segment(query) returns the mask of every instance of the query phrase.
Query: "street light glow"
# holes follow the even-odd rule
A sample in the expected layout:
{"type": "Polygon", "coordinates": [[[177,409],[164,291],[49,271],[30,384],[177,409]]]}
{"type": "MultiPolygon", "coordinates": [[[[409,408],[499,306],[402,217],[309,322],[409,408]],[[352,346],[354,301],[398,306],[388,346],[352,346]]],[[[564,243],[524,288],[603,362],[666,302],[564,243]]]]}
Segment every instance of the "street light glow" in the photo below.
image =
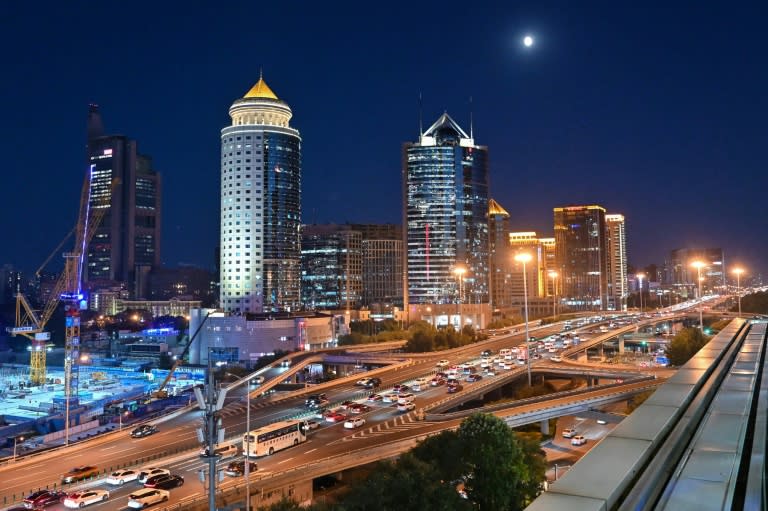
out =
{"type": "Polygon", "coordinates": [[[532,36],[530,35],[526,35],[523,39],[523,43],[525,47],[530,47],[534,44],[534,40],[532,36]]]}
{"type": "Polygon", "coordinates": [[[532,259],[532,258],[531,254],[523,252],[524,253],[519,253],[514,256],[514,260],[518,262],[529,263],[532,259]]]}

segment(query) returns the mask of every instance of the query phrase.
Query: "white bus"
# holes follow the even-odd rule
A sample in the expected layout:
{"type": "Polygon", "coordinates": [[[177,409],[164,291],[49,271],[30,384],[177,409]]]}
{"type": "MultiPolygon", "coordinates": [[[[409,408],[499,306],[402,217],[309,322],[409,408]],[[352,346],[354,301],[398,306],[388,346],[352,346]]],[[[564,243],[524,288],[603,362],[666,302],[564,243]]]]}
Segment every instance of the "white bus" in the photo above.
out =
{"type": "Polygon", "coordinates": [[[306,433],[307,429],[305,421],[301,420],[289,420],[274,423],[249,432],[243,438],[243,451],[246,457],[253,457],[271,455],[275,452],[285,448],[297,445],[307,440],[306,433]]]}

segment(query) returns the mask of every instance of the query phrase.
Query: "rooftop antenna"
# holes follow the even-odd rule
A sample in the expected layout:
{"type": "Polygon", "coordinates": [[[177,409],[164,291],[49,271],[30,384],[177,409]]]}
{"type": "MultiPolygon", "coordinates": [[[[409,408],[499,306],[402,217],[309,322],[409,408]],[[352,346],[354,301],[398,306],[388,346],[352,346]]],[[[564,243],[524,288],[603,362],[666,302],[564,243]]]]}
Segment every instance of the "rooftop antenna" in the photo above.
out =
{"type": "Polygon", "coordinates": [[[422,113],[423,107],[422,93],[420,90],[419,95],[419,136],[421,137],[423,134],[423,117],[422,113]]]}
{"type": "Polygon", "coordinates": [[[263,78],[263,66],[260,66],[260,72],[259,79],[262,80],[263,78]]]}
{"type": "Polygon", "coordinates": [[[469,97],[470,109],[470,139],[473,139],[473,100],[472,96],[469,97]]]}

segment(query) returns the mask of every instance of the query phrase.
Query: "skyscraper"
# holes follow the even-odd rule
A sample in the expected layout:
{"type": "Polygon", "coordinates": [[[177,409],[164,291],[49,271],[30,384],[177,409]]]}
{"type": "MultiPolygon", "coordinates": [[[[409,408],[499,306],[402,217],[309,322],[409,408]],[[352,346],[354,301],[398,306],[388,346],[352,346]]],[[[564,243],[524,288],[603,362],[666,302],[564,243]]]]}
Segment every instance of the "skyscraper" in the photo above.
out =
{"type": "Polygon", "coordinates": [[[88,120],[88,142],[87,146],[90,177],[90,208],[103,207],[108,208],[95,232],[86,252],[87,262],[84,269],[83,280],[91,287],[120,284],[134,294],[143,287],[139,281],[147,270],[160,264],[161,212],[161,176],[153,167],[151,157],[138,153],[137,142],[125,136],[104,134],[102,119],[97,105],[90,105],[88,120]],[[108,195],[109,199],[105,206],[103,198],[108,195]]]}
{"type": "Polygon", "coordinates": [[[554,207],[554,219],[556,263],[562,286],[562,300],[569,306],[575,308],[602,308],[606,306],[607,281],[606,260],[606,234],[605,209],[599,205],[554,207]]]}
{"type": "Polygon", "coordinates": [[[220,304],[224,310],[233,313],[285,311],[297,310],[300,305],[301,261],[300,237],[301,213],[301,139],[298,131],[288,124],[293,114],[288,104],[279,99],[261,78],[242,98],[235,100],[229,110],[231,125],[221,129],[221,211],[220,268],[221,275],[220,304]]]}
{"type": "Polygon", "coordinates": [[[494,310],[511,307],[512,302],[511,297],[512,288],[510,284],[512,264],[512,256],[509,237],[510,229],[510,214],[493,199],[489,199],[489,247],[491,254],[491,303],[494,310]]]}
{"type": "Polygon", "coordinates": [[[711,292],[726,285],[726,277],[724,254],[723,250],[717,246],[710,248],[680,248],[672,250],[670,254],[670,262],[668,271],[671,275],[668,281],[682,291],[684,288],[694,296],[698,285],[697,281],[699,272],[692,264],[697,261],[705,263],[700,272],[702,279],[702,291],[711,292]]]}
{"type": "Polygon", "coordinates": [[[489,304],[489,269],[488,180],[487,147],[478,145],[446,112],[420,137],[418,142],[405,144],[403,159],[403,190],[405,237],[407,256],[407,301],[411,304],[437,304],[454,303],[489,304]],[[457,269],[465,273],[456,274],[457,269]]]}
{"type": "Polygon", "coordinates": [[[357,309],[361,302],[363,275],[362,233],[347,225],[313,225],[302,226],[302,303],[306,309],[357,309]]]}
{"type": "Polygon", "coordinates": [[[626,310],[626,298],[628,294],[626,234],[624,216],[620,214],[605,214],[606,225],[607,285],[607,293],[608,309],[615,310],[626,310]]]}

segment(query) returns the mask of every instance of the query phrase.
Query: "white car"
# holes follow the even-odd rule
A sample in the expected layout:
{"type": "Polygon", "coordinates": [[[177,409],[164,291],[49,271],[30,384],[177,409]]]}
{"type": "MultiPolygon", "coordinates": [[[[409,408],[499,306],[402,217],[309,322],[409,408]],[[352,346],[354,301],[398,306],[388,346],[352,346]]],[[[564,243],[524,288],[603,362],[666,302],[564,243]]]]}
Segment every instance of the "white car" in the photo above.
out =
{"type": "Polygon", "coordinates": [[[426,378],[423,377],[416,379],[411,387],[413,391],[421,391],[429,387],[429,380],[426,378]]]}
{"type": "Polygon", "coordinates": [[[70,508],[78,508],[99,502],[103,502],[108,500],[110,495],[108,490],[96,489],[86,490],[68,494],[63,501],[64,506],[70,508]]]}
{"type": "Polygon", "coordinates": [[[574,446],[578,446],[583,445],[587,443],[587,441],[585,437],[581,435],[575,435],[571,440],[571,444],[574,446]]]}
{"type": "Polygon", "coordinates": [[[170,492],[166,490],[150,488],[145,488],[129,494],[128,507],[140,509],[158,503],[167,501],[170,495],[170,492]]]}
{"type": "Polygon", "coordinates": [[[359,380],[355,383],[355,386],[366,386],[370,383],[371,379],[368,377],[366,377],[359,380]]]}
{"type": "Polygon", "coordinates": [[[397,409],[399,412],[403,412],[403,413],[411,411],[415,409],[416,407],[415,403],[411,402],[406,402],[408,403],[398,404],[397,409]]]}
{"type": "Polygon", "coordinates": [[[382,400],[384,402],[392,403],[393,402],[397,402],[397,401],[399,397],[399,393],[397,393],[391,392],[393,393],[384,394],[382,400]]]}
{"type": "Polygon", "coordinates": [[[170,475],[170,471],[169,469],[153,467],[146,467],[139,470],[138,482],[143,484],[151,477],[162,474],[166,475],[170,475]]]}
{"type": "Polygon", "coordinates": [[[436,363],[436,367],[443,368],[447,367],[450,365],[450,361],[446,359],[441,359],[436,363]]]}
{"type": "Polygon", "coordinates": [[[562,360],[561,356],[557,355],[554,355],[550,357],[550,360],[553,362],[561,362],[562,360]]]}
{"type": "Polygon", "coordinates": [[[365,420],[361,417],[357,417],[347,420],[344,424],[344,428],[349,429],[354,429],[362,426],[365,424],[365,420]]]}
{"type": "Polygon", "coordinates": [[[137,480],[140,474],[139,470],[124,469],[113,472],[106,480],[107,484],[117,485],[121,485],[125,483],[125,482],[137,480]]]}
{"type": "Polygon", "coordinates": [[[562,436],[565,438],[573,438],[577,433],[576,429],[572,428],[567,428],[562,431],[562,436]]]}

